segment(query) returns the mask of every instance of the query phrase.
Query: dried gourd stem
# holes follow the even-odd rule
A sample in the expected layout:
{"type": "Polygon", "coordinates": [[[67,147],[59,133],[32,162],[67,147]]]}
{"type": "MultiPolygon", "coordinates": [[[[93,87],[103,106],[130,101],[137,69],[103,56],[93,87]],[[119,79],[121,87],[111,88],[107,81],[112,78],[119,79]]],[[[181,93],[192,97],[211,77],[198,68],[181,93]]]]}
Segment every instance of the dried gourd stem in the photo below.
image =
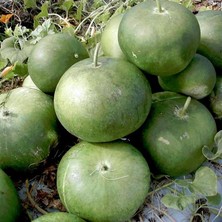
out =
{"type": "Polygon", "coordinates": [[[188,97],[186,100],[186,101],[180,113],[182,116],[185,115],[189,105],[191,101],[191,97],[188,97]]]}
{"type": "Polygon", "coordinates": [[[162,8],[159,0],[156,0],[156,3],[159,13],[163,12],[163,9],[162,8]]]}
{"type": "Polygon", "coordinates": [[[139,215],[139,220],[140,222],[144,222],[144,221],[141,215],[139,215]]]}
{"type": "MultiPolygon", "coordinates": [[[[119,0],[113,0],[108,3],[104,5],[103,5],[98,8],[94,10],[87,16],[83,19],[82,20],[79,24],[74,31],[74,33],[78,33],[77,32],[81,27],[83,27],[85,22],[90,21],[91,21],[91,23],[95,20],[95,17],[97,17],[105,12],[109,11],[110,10],[115,7],[119,7],[119,0]]],[[[89,28],[90,28],[92,24],[91,25],[90,23],[89,28]]]]}
{"type": "Polygon", "coordinates": [[[156,211],[159,212],[164,215],[172,222],[176,222],[177,221],[173,218],[163,210],[159,209],[153,205],[149,203],[146,203],[146,206],[149,208],[151,208],[156,211]]]}
{"type": "Polygon", "coordinates": [[[111,7],[104,10],[95,15],[95,17],[91,19],[91,21],[85,33],[85,36],[87,36],[93,24],[97,18],[98,17],[106,11],[110,11],[115,8],[115,6],[111,6],[111,7]]]}
{"type": "Polygon", "coordinates": [[[174,181],[170,181],[172,182],[166,183],[166,184],[159,187],[149,192],[147,196],[148,196],[152,195],[161,190],[170,186],[174,184],[174,181]]]}
{"type": "Polygon", "coordinates": [[[62,22],[68,27],[72,26],[71,25],[69,22],[69,20],[67,14],[65,18],[64,18],[58,14],[56,13],[49,13],[48,16],[54,16],[59,18],[60,22],[62,22]]]}
{"type": "Polygon", "coordinates": [[[93,57],[93,61],[94,67],[98,67],[99,66],[98,63],[98,56],[100,45],[100,43],[97,43],[95,49],[93,57]]]}
{"type": "Polygon", "coordinates": [[[29,191],[29,183],[27,179],[25,182],[27,196],[29,200],[33,207],[34,207],[42,214],[47,214],[49,213],[38,206],[38,205],[34,200],[31,195],[29,191]]]}

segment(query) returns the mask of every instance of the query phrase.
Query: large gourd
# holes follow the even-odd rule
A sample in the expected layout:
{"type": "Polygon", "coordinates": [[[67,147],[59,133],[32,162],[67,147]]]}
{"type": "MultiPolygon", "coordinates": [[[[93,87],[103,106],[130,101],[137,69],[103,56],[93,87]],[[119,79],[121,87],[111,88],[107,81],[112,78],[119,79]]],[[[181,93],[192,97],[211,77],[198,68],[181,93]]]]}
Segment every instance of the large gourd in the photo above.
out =
{"type": "Polygon", "coordinates": [[[37,166],[49,156],[52,147],[56,146],[57,144],[59,136],[58,120],[55,114],[52,97],[45,94],[39,90],[25,87],[20,87],[4,93],[0,95],[0,132],[1,136],[0,145],[0,167],[5,168],[11,168],[15,170],[28,170],[37,166]]]}
{"type": "Polygon", "coordinates": [[[67,131],[81,139],[90,142],[106,142],[115,140],[124,137],[138,129],[143,123],[148,116],[151,104],[151,91],[149,82],[141,71],[134,65],[127,61],[114,58],[100,57],[97,62],[90,59],[83,60],[75,64],[67,70],[60,80],[56,88],[54,98],[54,104],[56,113],[61,123],[67,131]]]}
{"type": "Polygon", "coordinates": [[[119,25],[118,38],[120,47],[127,58],[130,61],[136,65],[141,69],[153,75],[166,76],[175,74],[183,70],[190,62],[195,54],[200,42],[200,28],[196,18],[188,9],[181,5],[172,1],[160,0],[161,1],[147,0],[129,9],[124,15],[119,25]]]}

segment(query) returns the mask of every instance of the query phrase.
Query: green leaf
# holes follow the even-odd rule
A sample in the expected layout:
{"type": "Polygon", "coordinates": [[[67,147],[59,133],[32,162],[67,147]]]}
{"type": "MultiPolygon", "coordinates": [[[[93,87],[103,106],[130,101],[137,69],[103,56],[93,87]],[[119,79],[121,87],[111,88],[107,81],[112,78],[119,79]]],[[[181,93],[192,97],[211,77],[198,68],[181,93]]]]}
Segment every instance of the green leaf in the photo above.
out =
{"type": "Polygon", "coordinates": [[[16,39],[13,37],[9,37],[2,42],[1,46],[0,53],[3,59],[7,59],[9,60],[11,64],[13,64],[17,61],[21,62],[21,63],[25,61],[27,58],[28,57],[25,50],[22,50],[16,47],[15,48],[16,39]]]}
{"type": "Polygon", "coordinates": [[[84,5],[84,2],[82,1],[80,1],[80,4],[77,8],[76,15],[74,15],[75,18],[79,23],[82,19],[82,13],[84,5]]]}
{"type": "Polygon", "coordinates": [[[220,193],[218,193],[214,196],[208,196],[207,199],[209,205],[218,206],[221,202],[222,198],[220,193]]]}
{"type": "MultiPolygon", "coordinates": [[[[83,42],[84,45],[89,51],[93,49],[100,40],[101,38],[101,34],[102,33],[98,32],[96,33],[91,37],[87,38],[87,42],[85,45],[83,42]]],[[[100,50],[99,52],[101,52],[100,50]]]]}
{"type": "Polygon", "coordinates": [[[11,27],[7,28],[6,28],[4,32],[6,36],[10,37],[13,36],[13,31],[11,27]]]}
{"type": "Polygon", "coordinates": [[[70,27],[64,27],[62,30],[63,33],[67,33],[71,35],[71,36],[75,35],[75,28],[72,26],[68,26],[70,27]]]}
{"type": "Polygon", "coordinates": [[[222,146],[217,147],[217,150],[214,152],[213,153],[211,149],[208,148],[210,147],[205,146],[202,148],[202,152],[205,157],[209,160],[214,161],[220,158],[222,158],[222,146]]]}
{"type": "Polygon", "coordinates": [[[183,187],[187,188],[188,186],[192,181],[191,179],[175,179],[175,181],[174,182],[181,187],[183,187]]]}
{"type": "Polygon", "coordinates": [[[50,34],[54,34],[56,31],[55,26],[52,22],[51,19],[46,19],[48,20],[45,20],[42,24],[37,26],[30,34],[30,35],[32,38],[30,42],[31,44],[35,44],[41,39],[46,36],[50,34]]]}
{"type": "Polygon", "coordinates": [[[195,177],[192,183],[189,184],[189,187],[190,191],[197,195],[200,194],[200,195],[209,196],[215,196],[217,193],[217,176],[211,168],[204,166],[198,169],[195,174],[195,177]]]}
{"type": "Polygon", "coordinates": [[[222,130],[221,130],[217,132],[214,138],[215,145],[216,143],[217,145],[222,144],[222,130]]]}
{"type": "Polygon", "coordinates": [[[28,75],[28,68],[27,64],[16,62],[12,70],[14,74],[20,76],[24,76],[28,75]]]}
{"type": "Polygon", "coordinates": [[[36,0],[22,0],[24,1],[24,5],[26,9],[30,8],[34,8],[38,5],[36,5],[36,0]]]}
{"type": "Polygon", "coordinates": [[[17,24],[14,29],[13,34],[14,37],[22,37],[27,33],[29,33],[29,29],[24,26],[19,25],[17,24]]]}
{"type": "Polygon", "coordinates": [[[209,160],[213,160],[212,161],[216,160],[220,158],[222,158],[222,130],[221,130],[217,132],[214,138],[215,147],[215,151],[214,149],[213,151],[206,146],[203,147],[202,150],[203,155],[209,160]]]}
{"type": "Polygon", "coordinates": [[[7,59],[3,59],[0,55],[0,70],[4,68],[5,68],[8,63],[7,59]]]}
{"type": "Polygon", "coordinates": [[[177,196],[173,194],[167,193],[161,200],[162,202],[166,207],[171,208],[178,210],[183,210],[191,204],[195,203],[196,199],[195,195],[183,195],[177,196]]]}
{"type": "Polygon", "coordinates": [[[102,0],[97,0],[93,1],[93,4],[91,5],[91,9],[94,10],[95,10],[104,5],[104,1],[102,0]]]}
{"type": "Polygon", "coordinates": [[[35,45],[31,44],[31,41],[26,41],[23,46],[23,49],[21,50],[26,56],[26,60],[28,58],[34,46],[35,45]]]}
{"type": "Polygon", "coordinates": [[[13,64],[16,62],[18,62],[23,63],[28,57],[32,49],[33,45],[31,45],[29,41],[23,41],[21,50],[19,46],[16,46],[17,41],[15,37],[9,37],[2,42],[0,52],[1,57],[6,60],[8,59],[12,65],[13,64]]]}
{"type": "Polygon", "coordinates": [[[122,3],[115,11],[111,17],[113,17],[117,15],[125,12],[124,6],[122,3]]]}
{"type": "Polygon", "coordinates": [[[39,19],[44,17],[48,17],[48,11],[49,3],[50,2],[46,1],[42,4],[40,13],[38,14],[34,17],[34,27],[36,28],[39,24],[39,19]]]}
{"type": "Polygon", "coordinates": [[[109,11],[105,11],[104,13],[99,16],[96,20],[97,23],[106,23],[109,19],[111,17],[111,13],[109,11]]]}
{"type": "Polygon", "coordinates": [[[74,1],[72,0],[65,0],[60,7],[61,9],[67,12],[69,11],[74,4],[74,1]]]}

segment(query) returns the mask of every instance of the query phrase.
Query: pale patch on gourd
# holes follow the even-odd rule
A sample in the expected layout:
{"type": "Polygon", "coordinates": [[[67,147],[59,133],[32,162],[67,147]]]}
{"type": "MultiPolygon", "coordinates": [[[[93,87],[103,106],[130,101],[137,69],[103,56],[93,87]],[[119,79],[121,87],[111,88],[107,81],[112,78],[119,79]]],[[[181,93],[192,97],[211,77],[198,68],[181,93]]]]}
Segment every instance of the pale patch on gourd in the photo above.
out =
{"type": "Polygon", "coordinates": [[[6,119],[7,115],[6,116],[3,110],[2,111],[1,109],[0,114],[1,119],[6,119]]]}
{"type": "Polygon", "coordinates": [[[186,113],[182,113],[183,109],[184,108],[178,108],[180,107],[176,106],[174,111],[174,115],[178,117],[183,120],[185,120],[189,118],[189,117],[186,113]]]}
{"type": "Polygon", "coordinates": [[[41,155],[41,151],[42,151],[40,147],[39,149],[38,145],[35,150],[32,150],[33,155],[37,157],[41,155]]]}
{"type": "Polygon", "coordinates": [[[133,51],[132,53],[133,57],[135,57],[137,60],[137,56],[133,51]]]}
{"type": "Polygon", "coordinates": [[[202,98],[210,93],[209,88],[205,85],[200,85],[202,86],[198,86],[192,89],[188,90],[188,93],[192,96],[198,99],[202,98]]]}
{"type": "Polygon", "coordinates": [[[121,89],[117,88],[116,87],[116,91],[115,89],[111,94],[113,100],[114,99],[116,101],[119,99],[122,94],[122,93],[121,89]]]}
{"type": "Polygon", "coordinates": [[[180,140],[187,139],[191,138],[190,137],[188,133],[187,132],[183,132],[185,133],[180,136],[180,140]]]}
{"type": "Polygon", "coordinates": [[[162,137],[159,137],[158,140],[159,141],[167,145],[171,144],[170,143],[168,140],[162,137]]]}
{"type": "Polygon", "coordinates": [[[158,7],[155,7],[153,10],[154,15],[155,14],[166,15],[167,14],[168,15],[169,14],[168,10],[164,9],[166,8],[161,7],[161,12],[160,12],[158,7]]]}

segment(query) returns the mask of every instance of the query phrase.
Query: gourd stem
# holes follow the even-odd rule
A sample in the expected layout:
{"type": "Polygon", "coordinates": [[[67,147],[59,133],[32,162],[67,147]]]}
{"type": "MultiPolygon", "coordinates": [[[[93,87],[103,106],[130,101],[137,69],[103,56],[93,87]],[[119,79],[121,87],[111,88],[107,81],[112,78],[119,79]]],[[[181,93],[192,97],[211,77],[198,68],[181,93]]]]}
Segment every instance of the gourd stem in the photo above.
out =
{"type": "Polygon", "coordinates": [[[186,112],[191,101],[191,97],[188,97],[186,100],[186,101],[181,111],[181,114],[182,116],[185,115],[186,112]]]}
{"type": "Polygon", "coordinates": [[[163,12],[161,5],[159,0],[156,0],[156,3],[159,13],[163,12]]]}
{"type": "Polygon", "coordinates": [[[94,67],[97,67],[98,65],[98,56],[100,45],[100,43],[97,43],[95,49],[93,57],[93,61],[94,67]]]}

